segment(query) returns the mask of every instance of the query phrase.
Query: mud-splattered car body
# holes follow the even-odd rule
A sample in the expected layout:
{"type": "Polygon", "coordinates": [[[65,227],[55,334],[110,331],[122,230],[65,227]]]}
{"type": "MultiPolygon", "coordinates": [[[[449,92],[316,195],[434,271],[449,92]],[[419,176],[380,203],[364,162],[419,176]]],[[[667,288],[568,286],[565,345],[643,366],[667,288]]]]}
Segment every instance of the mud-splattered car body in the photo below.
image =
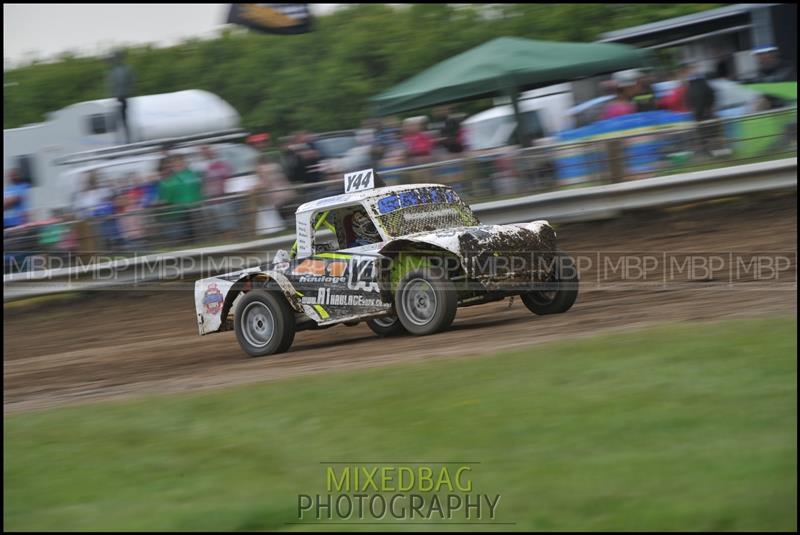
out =
{"type": "Polygon", "coordinates": [[[195,286],[196,317],[201,335],[227,330],[233,325],[238,300],[251,289],[269,286],[285,298],[295,315],[296,330],[357,322],[393,314],[395,284],[404,272],[415,266],[444,270],[458,284],[459,306],[496,300],[530,289],[531,284],[549,279],[556,246],[556,234],[545,220],[513,225],[482,225],[452,188],[434,183],[379,188],[326,198],[304,204],[296,212],[296,243],[291,255],[281,250],[271,264],[199,280],[195,286]],[[357,212],[366,212],[380,235],[373,243],[354,242],[348,230],[357,212]]]}

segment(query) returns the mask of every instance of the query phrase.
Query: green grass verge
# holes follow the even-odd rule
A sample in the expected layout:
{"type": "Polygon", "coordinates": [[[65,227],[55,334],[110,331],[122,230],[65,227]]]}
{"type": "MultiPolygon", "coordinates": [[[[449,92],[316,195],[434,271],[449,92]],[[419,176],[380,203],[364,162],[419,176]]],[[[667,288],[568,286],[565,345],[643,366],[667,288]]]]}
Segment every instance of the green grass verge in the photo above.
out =
{"type": "MultiPolygon", "coordinates": [[[[311,524],[295,525],[298,494],[325,493],[324,461],[479,461],[472,471],[473,492],[502,495],[496,522],[516,522],[504,529],[555,530],[795,530],[797,526],[797,430],[796,317],[694,325],[670,325],[647,330],[544,345],[487,357],[465,358],[327,374],[216,391],[109,402],[16,415],[5,419],[4,528],[11,530],[248,530],[315,529],[311,524]]],[[[390,529],[420,529],[424,527],[394,524],[390,529]]],[[[362,526],[329,526],[325,529],[358,529],[362,526]]],[[[436,338],[420,341],[420,350],[436,338]]]]}

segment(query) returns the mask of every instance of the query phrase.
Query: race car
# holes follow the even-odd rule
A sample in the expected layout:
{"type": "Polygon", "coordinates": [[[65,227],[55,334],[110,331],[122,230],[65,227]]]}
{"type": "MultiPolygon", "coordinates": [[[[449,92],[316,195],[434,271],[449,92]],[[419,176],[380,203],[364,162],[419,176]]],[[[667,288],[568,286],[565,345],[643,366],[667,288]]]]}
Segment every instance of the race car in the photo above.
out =
{"type": "Polygon", "coordinates": [[[543,220],[510,225],[483,225],[451,187],[437,184],[416,184],[374,188],[375,172],[370,169],[344,175],[346,193],[306,203],[296,209],[296,241],[291,251],[279,250],[268,264],[199,280],[195,283],[195,305],[200,336],[233,329],[242,349],[253,358],[288,351],[298,331],[327,328],[340,324],[351,326],[364,321],[379,336],[409,335],[431,335],[448,328],[453,321],[458,307],[475,305],[519,296],[527,308],[537,315],[567,312],[577,299],[579,279],[573,258],[557,249],[556,234],[548,222],[543,220]]]}

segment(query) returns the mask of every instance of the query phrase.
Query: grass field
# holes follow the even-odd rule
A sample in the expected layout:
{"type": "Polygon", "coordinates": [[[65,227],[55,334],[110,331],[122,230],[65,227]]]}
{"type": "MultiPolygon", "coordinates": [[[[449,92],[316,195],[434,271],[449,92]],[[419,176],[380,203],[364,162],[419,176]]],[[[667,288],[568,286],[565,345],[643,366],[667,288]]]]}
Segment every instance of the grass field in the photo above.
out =
{"type": "MultiPolygon", "coordinates": [[[[245,530],[314,529],[313,524],[297,524],[297,494],[325,493],[324,461],[473,461],[474,492],[502,495],[495,518],[508,530],[797,530],[797,407],[796,317],[694,325],[668,325],[654,329],[544,345],[507,353],[320,375],[218,391],[110,402],[12,416],[4,420],[4,527],[8,530],[245,530]]],[[[384,529],[383,525],[324,525],[325,529],[384,529]]],[[[421,529],[428,527],[392,524],[387,529],[421,529]]]]}

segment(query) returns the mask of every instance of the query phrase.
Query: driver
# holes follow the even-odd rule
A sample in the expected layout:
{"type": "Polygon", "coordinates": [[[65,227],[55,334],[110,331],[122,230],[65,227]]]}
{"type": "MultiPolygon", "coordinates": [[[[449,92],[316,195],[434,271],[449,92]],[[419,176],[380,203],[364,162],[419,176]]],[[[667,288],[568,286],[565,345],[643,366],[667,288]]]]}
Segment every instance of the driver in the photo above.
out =
{"type": "Polygon", "coordinates": [[[355,247],[381,242],[381,237],[372,221],[364,210],[359,210],[352,214],[350,221],[350,228],[352,232],[349,233],[347,247],[355,247]]]}

